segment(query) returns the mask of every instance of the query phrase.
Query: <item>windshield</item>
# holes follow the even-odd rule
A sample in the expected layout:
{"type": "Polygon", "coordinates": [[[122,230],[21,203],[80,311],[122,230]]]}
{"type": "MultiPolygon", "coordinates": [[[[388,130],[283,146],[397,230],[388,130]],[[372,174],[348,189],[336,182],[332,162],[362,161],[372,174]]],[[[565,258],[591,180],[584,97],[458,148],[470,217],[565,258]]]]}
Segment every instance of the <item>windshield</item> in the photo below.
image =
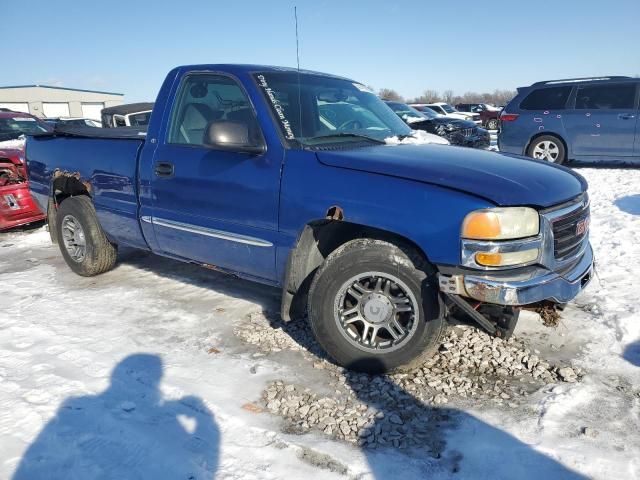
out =
{"type": "Polygon", "coordinates": [[[439,112],[432,107],[429,107],[423,106],[420,111],[422,113],[430,118],[437,118],[442,116],[440,112],[439,112]]]}
{"type": "Polygon", "coordinates": [[[319,75],[293,72],[266,72],[254,75],[259,87],[272,109],[282,133],[287,140],[295,140],[304,145],[315,145],[325,143],[361,142],[366,137],[377,142],[390,137],[411,135],[412,131],[389,107],[365,86],[347,80],[319,75]]]}
{"type": "Polygon", "coordinates": [[[434,111],[430,109],[425,107],[424,111],[420,111],[406,104],[401,103],[397,102],[386,102],[389,107],[399,116],[406,121],[408,117],[409,118],[430,119],[437,118],[438,116],[434,111]]]}
{"type": "Polygon", "coordinates": [[[442,104],[441,107],[445,112],[450,113],[455,113],[456,111],[454,108],[447,104],[442,104]]]}
{"type": "Polygon", "coordinates": [[[51,127],[40,121],[32,117],[25,117],[0,118],[0,141],[15,139],[23,135],[28,135],[50,131],[51,127]]]}

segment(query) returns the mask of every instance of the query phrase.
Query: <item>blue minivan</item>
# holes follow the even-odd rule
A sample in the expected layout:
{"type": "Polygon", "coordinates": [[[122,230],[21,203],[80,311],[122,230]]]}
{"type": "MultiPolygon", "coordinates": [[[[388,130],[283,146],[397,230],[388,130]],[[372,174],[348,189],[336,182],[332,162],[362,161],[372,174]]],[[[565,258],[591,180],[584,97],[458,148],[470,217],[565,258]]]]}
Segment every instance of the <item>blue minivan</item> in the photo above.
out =
{"type": "Polygon", "coordinates": [[[620,76],[582,78],[537,82],[529,87],[518,88],[518,93],[501,113],[498,143],[500,151],[528,156],[560,164],[572,160],[582,161],[597,160],[620,161],[640,161],[640,130],[639,113],[640,79],[620,76]]]}

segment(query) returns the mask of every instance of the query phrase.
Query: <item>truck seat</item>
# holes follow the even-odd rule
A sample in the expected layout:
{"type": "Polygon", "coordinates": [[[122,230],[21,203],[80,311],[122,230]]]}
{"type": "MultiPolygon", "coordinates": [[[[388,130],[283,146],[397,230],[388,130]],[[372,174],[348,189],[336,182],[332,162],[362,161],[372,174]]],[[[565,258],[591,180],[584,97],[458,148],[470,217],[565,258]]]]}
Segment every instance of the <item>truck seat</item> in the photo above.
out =
{"type": "Polygon", "coordinates": [[[215,110],[203,103],[197,103],[193,102],[185,105],[181,113],[179,124],[179,135],[185,143],[192,144],[200,144],[207,126],[212,121],[221,119],[224,113],[222,110],[215,110]]]}

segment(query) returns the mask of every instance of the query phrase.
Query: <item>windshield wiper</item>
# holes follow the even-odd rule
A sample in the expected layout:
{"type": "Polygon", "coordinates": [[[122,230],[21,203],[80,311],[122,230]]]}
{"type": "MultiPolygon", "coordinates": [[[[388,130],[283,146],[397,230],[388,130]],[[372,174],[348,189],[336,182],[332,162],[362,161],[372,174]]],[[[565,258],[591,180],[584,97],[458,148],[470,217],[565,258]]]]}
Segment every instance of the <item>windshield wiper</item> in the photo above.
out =
{"type": "Polygon", "coordinates": [[[325,135],[321,135],[307,138],[303,143],[307,144],[306,141],[312,141],[324,139],[339,138],[345,138],[347,137],[363,139],[377,143],[382,144],[387,143],[383,140],[372,137],[365,135],[353,133],[347,133],[343,132],[341,133],[337,133],[325,135]]]}

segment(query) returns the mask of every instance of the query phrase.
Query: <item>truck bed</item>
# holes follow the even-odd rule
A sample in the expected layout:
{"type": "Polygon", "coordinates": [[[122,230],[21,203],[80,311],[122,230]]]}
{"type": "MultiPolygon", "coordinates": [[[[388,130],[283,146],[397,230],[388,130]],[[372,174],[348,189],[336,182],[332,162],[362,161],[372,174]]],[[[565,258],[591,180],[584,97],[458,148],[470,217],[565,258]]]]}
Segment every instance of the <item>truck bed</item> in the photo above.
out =
{"type": "Polygon", "coordinates": [[[52,182],[55,171],[66,172],[70,174],[79,173],[81,180],[86,181],[91,185],[90,194],[93,200],[99,220],[108,236],[112,241],[125,243],[147,249],[138,221],[137,179],[138,175],[138,154],[144,143],[144,135],[136,128],[111,129],[67,127],[57,129],[50,133],[28,137],[26,151],[32,193],[36,202],[42,210],[46,212],[48,201],[52,194],[52,182]]]}

